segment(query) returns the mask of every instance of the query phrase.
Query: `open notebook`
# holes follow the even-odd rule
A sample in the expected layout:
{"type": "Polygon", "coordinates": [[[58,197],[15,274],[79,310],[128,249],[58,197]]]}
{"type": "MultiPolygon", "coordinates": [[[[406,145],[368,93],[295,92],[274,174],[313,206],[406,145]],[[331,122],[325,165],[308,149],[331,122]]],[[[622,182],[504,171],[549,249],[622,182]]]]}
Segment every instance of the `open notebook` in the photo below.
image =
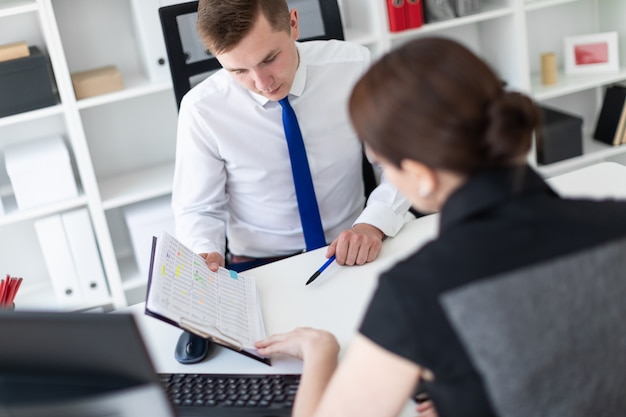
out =
{"type": "Polygon", "coordinates": [[[160,238],[153,238],[152,254],[145,313],[151,316],[212,341],[242,354],[270,365],[270,359],[259,355],[254,347],[254,342],[266,337],[260,300],[254,278],[222,268],[215,272],[210,271],[203,258],[186,247],[165,231],[160,238]]]}

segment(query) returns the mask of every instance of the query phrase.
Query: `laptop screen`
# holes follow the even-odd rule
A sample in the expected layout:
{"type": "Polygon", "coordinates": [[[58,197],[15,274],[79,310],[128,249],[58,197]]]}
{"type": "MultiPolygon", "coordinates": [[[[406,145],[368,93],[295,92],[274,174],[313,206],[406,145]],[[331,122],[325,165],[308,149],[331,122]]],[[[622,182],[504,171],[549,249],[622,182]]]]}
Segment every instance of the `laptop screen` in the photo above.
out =
{"type": "Polygon", "coordinates": [[[156,406],[159,410],[144,415],[173,416],[172,409],[164,393],[132,314],[79,313],[75,312],[36,312],[2,311],[0,318],[0,408],[9,409],[16,415],[39,415],[31,407],[42,407],[42,412],[53,404],[71,414],[70,410],[81,404],[92,404],[95,413],[95,403],[118,404],[120,408],[113,415],[124,415],[123,408],[141,402],[146,410],[156,406]]]}

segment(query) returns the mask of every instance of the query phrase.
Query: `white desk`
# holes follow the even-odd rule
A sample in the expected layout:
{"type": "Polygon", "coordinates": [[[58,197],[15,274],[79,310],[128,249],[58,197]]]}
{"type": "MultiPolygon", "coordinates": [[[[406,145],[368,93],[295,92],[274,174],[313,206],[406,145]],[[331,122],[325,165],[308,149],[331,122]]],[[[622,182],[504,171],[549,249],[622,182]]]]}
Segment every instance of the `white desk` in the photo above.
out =
{"type": "MultiPolygon", "coordinates": [[[[300,325],[326,329],[334,333],[343,348],[352,338],[376,284],[379,273],[391,266],[399,259],[410,254],[427,239],[436,234],[437,216],[428,216],[408,223],[397,237],[386,241],[376,262],[361,266],[343,267],[333,263],[311,285],[305,286],[305,282],[325,261],[326,247],[244,272],[245,275],[256,277],[262,303],[267,334],[289,331],[300,325]]],[[[174,348],[181,330],[143,314],[144,303],[129,308],[138,315],[139,325],[157,370],[161,372],[224,373],[262,373],[301,372],[301,362],[289,359],[274,359],[271,367],[218,346],[208,360],[195,365],[180,365],[174,358],[174,348]]]]}
{"type": "MultiPolygon", "coordinates": [[[[285,332],[299,326],[309,326],[328,330],[335,334],[344,350],[354,335],[376,284],[379,273],[387,269],[400,259],[412,253],[425,242],[436,235],[438,224],[438,215],[431,215],[409,222],[396,237],[385,241],[379,258],[373,263],[356,267],[343,267],[333,264],[312,284],[305,286],[306,279],[325,261],[325,248],[320,249],[247,271],[246,275],[255,276],[258,281],[267,333],[285,332]]],[[[174,348],[181,330],[143,314],[144,304],[139,304],[129,309],[137,315],[140,328],[158,372],[219,373],[262,373],[301,372],[301,362],[285,358],[276,360],[271,367],[223,348],[216,348],[207,361],[193,365],[180,365],[174,358],[174,348]]],[[[606,162],[549,179],[549,183],[560,193],[567,196],[616,197],[626,197],[626,166],[606,162]]]]}

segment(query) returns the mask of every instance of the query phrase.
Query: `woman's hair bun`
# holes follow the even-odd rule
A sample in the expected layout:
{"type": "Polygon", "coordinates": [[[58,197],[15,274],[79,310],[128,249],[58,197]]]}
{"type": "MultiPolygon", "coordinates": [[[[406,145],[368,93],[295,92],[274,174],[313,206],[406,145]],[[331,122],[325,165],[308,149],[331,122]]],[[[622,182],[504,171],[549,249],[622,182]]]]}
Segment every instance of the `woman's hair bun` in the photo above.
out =
{"type": "Polygon", "coordinates": [[[485,131],[485,144],[488,150],[487,155],[492,165],[500,165],[530,151],[532,134],[539,122],[539,113],[532,100],[527,96],[518,92],[506,91],[492,99],[488,109],[488,124],[485,131]]]}

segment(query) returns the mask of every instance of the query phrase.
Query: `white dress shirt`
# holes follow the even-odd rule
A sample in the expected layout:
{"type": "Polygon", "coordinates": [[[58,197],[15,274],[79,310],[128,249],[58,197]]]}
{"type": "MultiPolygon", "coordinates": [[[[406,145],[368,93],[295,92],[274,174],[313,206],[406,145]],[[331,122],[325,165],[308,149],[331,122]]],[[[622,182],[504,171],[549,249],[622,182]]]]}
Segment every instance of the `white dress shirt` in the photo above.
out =
{"type": "MultiPolygon", "coordinates": [[[[286,140],[284,136],[281,105],[241,87],[226,70],[219,70],[189,91],[182,100],[179,117],[175,171],[172,200],[178,239],[197,253],[224,252],[226,235],[230,252],[236,255],[266,257],[290,254],[303,250],[305,245],[298,209],[286,140]]],[[[347,103],[353,85],[369,66],[371,61],[369,51],[364,46],[338,41],[312,41],[297,44],[301,60],[289,95],[303,135],[327,244],[355,223],[367,223],[377,227],[389,236],[395,235],[403,225],[410,203],[390,184],[383,181],[372,193],[365,208],[361,163],[362,147],[349,122],[347,103]]]]}

